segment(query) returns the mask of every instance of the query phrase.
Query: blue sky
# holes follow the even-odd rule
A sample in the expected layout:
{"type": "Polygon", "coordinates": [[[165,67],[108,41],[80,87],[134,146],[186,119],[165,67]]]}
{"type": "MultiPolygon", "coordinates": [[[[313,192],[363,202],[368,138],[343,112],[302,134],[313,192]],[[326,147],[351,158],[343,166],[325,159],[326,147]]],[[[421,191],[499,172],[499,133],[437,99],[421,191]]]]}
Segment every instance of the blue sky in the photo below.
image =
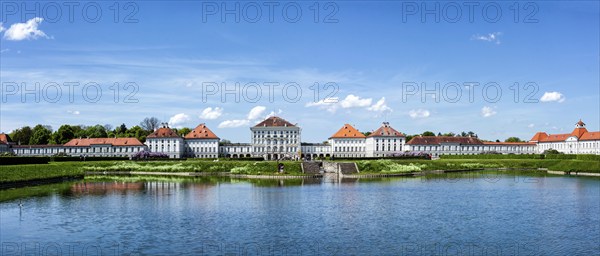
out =
{"type": "Polygon", "coordinates": [[[105,1],[97,6],[83,2],[71,9],[60,2],[2,2],[0,47],[2,94],[0,109],[0,132],[7,132],[25,125],[48,124],[57,129],[60,124],[85,124],[137,125],[145,117],[154,116],[176,127],[193,127],[204,122],[222,138],[242,142],[249,141],[249,126],[274,113],[303,128],[303,141],[316,142],[325,140],[347,122],[364,131],[375,130],[384,120],[403,133],[473,131],[489,141],[514,136],[529,140],[537,130],[555,133],[569,132],[580,118],[586,122],[589,130],[598,130],[600,123],[600,53],[599,2],[548,2],[520,3],[517,9],[512,2],[478,2],[469,18],[469,6],[456,2],[369,2],[357,1],[321,2],[279,2],[269,18],[269,6],[262,2],[252,5],[247,2],[143,1],[128,5],[122,2],[105,1]],[[223,95],[221,89],[239,91],[223,95]],[[223,6],[233,13],[223,16],[223,6]],[[423,19],[423,8],[430,10],[423,19]],[[102,95],[95,94],[100,87],[102,95]]]}

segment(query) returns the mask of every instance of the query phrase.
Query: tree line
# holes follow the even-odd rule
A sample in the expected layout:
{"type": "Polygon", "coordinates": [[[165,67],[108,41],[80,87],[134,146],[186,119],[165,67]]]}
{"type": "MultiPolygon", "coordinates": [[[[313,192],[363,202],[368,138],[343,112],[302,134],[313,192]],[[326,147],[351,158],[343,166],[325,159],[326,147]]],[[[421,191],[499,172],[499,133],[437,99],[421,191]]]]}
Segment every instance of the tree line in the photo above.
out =
{"type": "MultiPolygon", "coordinates": [[[[160,120],[155,117],[147,117],[138,125],[128,128],[124,123],[115,127],[109,124],[102,125],[100,124],[90,126],[82,125],[71,125],[65,124],[60,126],[57,130],[53,130],[51,126],[39,124],[34,127],[26,126],[13,130],[9,135],[14,143],[22,145],[35,145],[58,144],[64,144],[75,138],[136,138],[142,142],[145,142],[147,136],[152,133],[155,129],[159,128],[160,120]]],[[[183,128],[181,129],[173,129],[181,136],[190,132],[191,128],[183,128]]]]}
{"type": "MultiPolygon", "coordinates": [[[[477,138],[478,136],[477,134],[472,131],[467,132],[463,131],[459,133],[450,132],[444,133],[438,132],[437,134],[431,131],[426,131],[420,134],[406,135],[406,140],[407,142],[411,140],[413,138],[419,136],[439,136],[460,137],[473,137],[477,138]]],[[[510,137],[506,139],[505,138],[504,142],[522,142],[524,141],[517,137],[510,137]]],[[[367,136],[371,134],[371,132],[365,132],[364,135],[367,136]]],[[[500,142],[500,140],[496,140],[496,142],[500,142]]]]}

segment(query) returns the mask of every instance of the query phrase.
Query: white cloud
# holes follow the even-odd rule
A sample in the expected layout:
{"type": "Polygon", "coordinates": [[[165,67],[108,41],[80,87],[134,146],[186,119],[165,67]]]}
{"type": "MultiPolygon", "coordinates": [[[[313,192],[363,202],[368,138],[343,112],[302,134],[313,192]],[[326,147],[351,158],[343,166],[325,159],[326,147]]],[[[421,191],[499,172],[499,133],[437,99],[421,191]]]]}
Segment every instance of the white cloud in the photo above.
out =
{"type": "Polygon", "coordinates": [[[266,109],[266,107],[262,106],[257,106],[253,108],[252,108],[248,114],[247,119],[250,120],[254,120],[259,118],[263,116],[263,114],[266,109]]]}
{"type": "MultiPolygon", "coordinates": [[[[273,111],[272,111],[268,114],[266,115],[264,119],[268,119],[267,118],[281,114],[283,111],[280,109],[279,108],[277,112],[273,111]]],[[[259,120],[259,122],[261,121],[263,120],[259,120]]]]}
{"type": "Polygon", "coordinates": [[[213,109],[212,107],[208,107],[204,109],[199,117],[201,119],[205,119],[212,120],[217,118],[221,116],[223,112],[223,109],[218,107],[216,107],[213,109]]]}
{"type": "Polygon", "coordinates": [[[367,110],[371,111],[380,112],[392,112],[392,109],[385,104],[385,97],[383,97],[376,103],[367,108],[367,110]]]}
{"type": "Polygon", "coordinates": [[[318,107],[326,110],[329,112],[334,113],[340,108],[345,108],[343,109],[352,108],[358,108],[362,107],[371,108],[372,98],[362,98],[361,97],[350,94],[340,101],[338,97],[334,97],[326,98],[317,102],[310,102],[304,105],[307,107],[318,107]]]}
{"type": "Polygon", "coordinates": [[[557,102],[561,103],[565,101],[565,98],[563,94],[558,92],[545,92],[541,98],[540,99],[541,102],[557,102]]]}
{"type": "Polygon", "coordinates": [[[0,50],[0,54],[3,53],[8,52],[11,50],[7,48],[8,49],[4,49],[0,50]]]}
{"type": "Polygon", "coordinates": [[[527,126],[529,128],[533,128],[535,125],[532,123],[527,126]]]}
{"type": "Polygon", "coordinates": [[[67,112],[74,115],[79,115],[80,113],[81,112],[76,110],[74,111],[68,110],[67,112]]]}
{"type": "Polygon", "coordinates": [[[489,117],[495,115],[497,113],[493,108],[486,106],[484,106],[481,110],[481,115],[484,117],[489,117]]]}
{"type": "Polygon", "coordinates": [[[346,98],[339,103],[342,108],[364,107],[367,107],[371,105],[372,99],[370,98],[366,98],[362,99],[358,96],[357,96],[350,94],[346,96],[346,98]]]}
{"type": "Polygon", "coordinates": [[[249,120],[228,120],[221,122],[218,126],[218,128],[232,128],[244,126],[249,124],[249,120]]]}
{"type": "Polygon", "coordinates": [[[45,38],[49,37],[42,31],[37,28],[42,22],[44,18],[36,17],[31,19],[24,23],[17,23],[13,24],[6,30],[4,34],[4,38],[8,40],[18,41],[28,39],[26,40],[41,38],[39,37],[45,38]]]}
{"type": "Polygon", "coordinates": [[[4,23],[0,22],[0,32],[2,32],[6,29],[3,27],[3,24],[4,23]]]}
{"type": "Polygon", "coordinates": [[[315,106],[328,111],[328,112],[335,113],[338,107],[339,98],[337,97],[329,97],[331,98],[326,98],[317,102],[309,102],[304,106],[307,107],[313,107],[315,106]]]}
{"type": "Polygon", "coordinates": [[[184,113],[180,113],[171,117],[168,122],[170,126],[177,128],[181,127],[185,124],[191,120],[190,116],[184,113]]]}
{"type": "Polygon", "coordinates": [[[498,44],[500,44],[499,36],[503,34],[500,32],[493,32],[495,33],[490,33],[486,35],[474,35],[470,38],[473,40],[475,40],[491,42],[498,44]]]}
{"type": "Polygon", "coordinates": [[[430,116],[430,111],[423,109],[417,109],[415,110],[411,110],[408,112],[409,116],[413,119],[422,118],[426,118],[430,116]]]}

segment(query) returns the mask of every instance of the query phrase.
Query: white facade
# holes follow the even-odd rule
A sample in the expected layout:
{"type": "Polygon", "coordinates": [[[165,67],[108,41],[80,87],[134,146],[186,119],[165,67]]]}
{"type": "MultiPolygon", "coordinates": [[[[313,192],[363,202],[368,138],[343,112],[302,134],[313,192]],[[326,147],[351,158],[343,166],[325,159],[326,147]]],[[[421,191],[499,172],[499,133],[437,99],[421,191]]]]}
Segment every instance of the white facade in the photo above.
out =
{"type": "Polygon", "coordinates": [[[267,160],[288,159],[299,159],[301,140],[301,128],[278,117],[270,117],[255,126],[250,128],[251,134],[251,150],[250,154],[254,157],[262,157],[267,160]]]}
{"type": "Polygon", "coordinates": [[[185,148],[185,156],[193,158],[218,158],[219,152],[219,139],[186,139],[184,144],[185,148]]]}
{"type": "Polygon", "coordinates": [[[301,148],[301,157],[304,159],[316,159],[330,157],[332,154],[332,148],[329,144],[313,143],[302,143],[301,148]]]}
{"type": "Polygon", "coordinates": [[[219,155],[222,157],[230,158],[234,158],[253,157],[252,145],[251,144],[243,143],[236,143],[234,144],[225,144],[219,147],[219,155]]]}

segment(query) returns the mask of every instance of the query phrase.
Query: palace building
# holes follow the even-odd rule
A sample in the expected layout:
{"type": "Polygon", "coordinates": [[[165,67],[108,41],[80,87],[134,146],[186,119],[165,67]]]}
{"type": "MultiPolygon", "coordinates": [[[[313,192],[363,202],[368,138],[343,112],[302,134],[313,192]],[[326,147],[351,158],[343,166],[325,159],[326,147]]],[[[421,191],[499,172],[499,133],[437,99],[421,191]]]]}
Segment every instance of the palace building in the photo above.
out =
{"type": "Polygon", "coordinates": [[[600,131],[590,132],[585,128],[586,124],[580,120],[575,124],[574,130],[570,133],[564,134],[548,134],[544,132],[537,132],[529,142],[536,143],[537,147],[536,153],[541,153],[546,150],[553,149],[566,154],[600,154],[600,131]]]}
{"type": "Polygon", "coordinates": [[[475,137],[435,136],[416,136],[406,143],[406,136],[386,122],[372,132],[363,133],[350,124],[345,124],[323,143],[309,143],[301,142],[301,134],[302,130],[298,124],[293,124],[280,117],[271,116],[250,128],[250,143],[221,143],[220,138],[204,124],[200,124],[186,135],[181,136],[166,123],[147,136],[145,144],[134,138],[100,138],[74,139],[63,145],[15,145],[7,134],[0,134],[0,152],[12,152],[18,155],[29,156],[52,156],[60,153],[73,156],[113,156],[130,157],[141,151],[146,151],[163,153],[172,158],[216,158],[220,157],[233,158],[262,158],[266,160],[287,160],[312,159],[332,157],[337,158],[362,158],[387,157],[409,152],[417,152],[428,153],[435,157],[448,154],[456,155],[465,154],[498,153],[505,154],[539,154],[551,149],[568,154],[600,154],[600,131],[589,132],[581,120],[575,124],[575,129],[569,134],[548,134],[544,132],[537,132],[529,142],[487,142],[475,137]]]}

